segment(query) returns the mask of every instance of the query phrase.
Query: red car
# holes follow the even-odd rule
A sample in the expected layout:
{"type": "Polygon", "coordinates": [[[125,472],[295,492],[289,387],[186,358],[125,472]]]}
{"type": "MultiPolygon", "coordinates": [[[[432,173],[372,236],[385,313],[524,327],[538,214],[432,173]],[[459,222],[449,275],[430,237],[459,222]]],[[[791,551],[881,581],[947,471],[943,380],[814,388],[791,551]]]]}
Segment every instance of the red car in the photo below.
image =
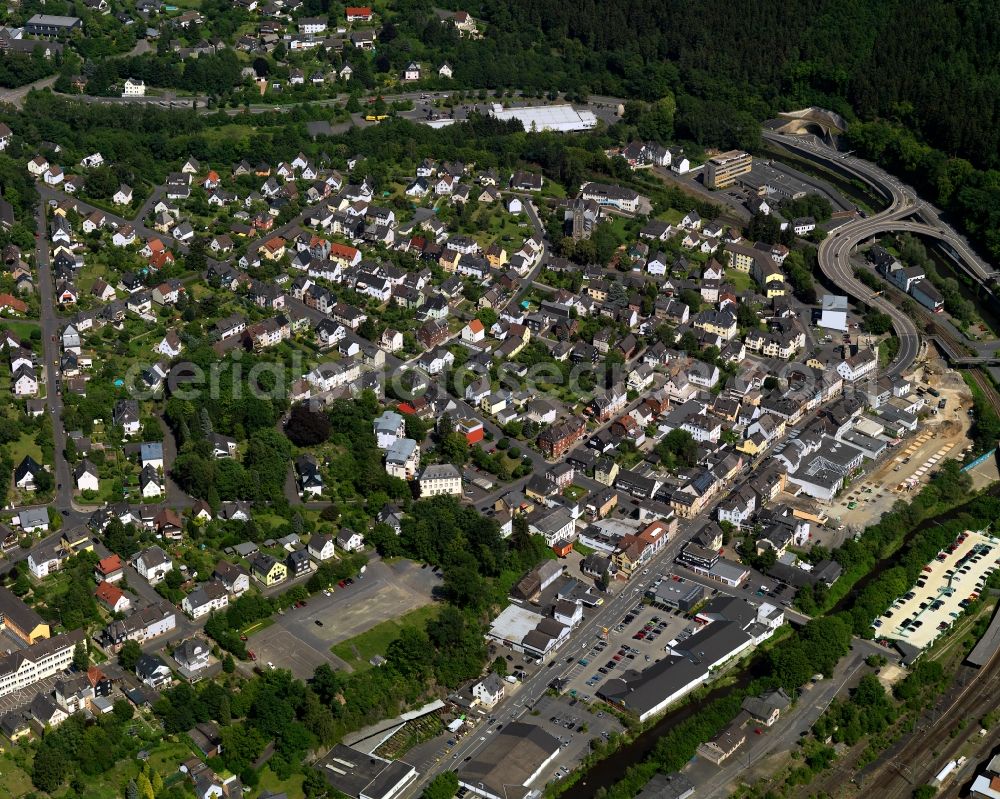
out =
{"type": "Polygon", "coordinates": [[[341,580],[337,583],[340,588],[344,588],[346,586],[346,582],[345,580],[341,580]]]}
{"type": "Polygon", "coordinates": [[[254,652],[248,649],[247,654],[248,656],[251,661],[256,661],[256,656],[254,652]]]}
{"type": "Polygon", "coordinates": [[[244,642],[248,640],[247,636],[244,634],[242,634],[239,636],[241,641],[245,641],[244,642]]]}

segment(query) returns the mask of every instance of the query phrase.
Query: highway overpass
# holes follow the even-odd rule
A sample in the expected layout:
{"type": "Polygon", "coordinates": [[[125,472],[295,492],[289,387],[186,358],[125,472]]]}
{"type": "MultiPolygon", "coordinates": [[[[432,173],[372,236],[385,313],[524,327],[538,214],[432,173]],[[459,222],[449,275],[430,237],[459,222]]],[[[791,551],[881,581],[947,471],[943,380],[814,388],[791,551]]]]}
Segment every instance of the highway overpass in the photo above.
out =
{"type": "MultiPolygon", "coordinates": [[[[856,278],[850,260],[852,254],[864,240],[886,233],[907,232],[933,238],[945,245],[955,260],[981,285],[989,290],[1000,274],[975,253],[964,238],[940,219],[932,208],[921,200],[913,189],[874,164],[829,148],[814,138],[779,133],[765,129],[763,135],[764,139],[827,164],[836,171],[862,180],[887,201],[887,208],[869,217],[854,220],[837,228],[818,247],[818,265],[830,282],[859,302],[884,312],[891,318],[896,335],[900,342],[899,352],[886,371],[892,376],[901,375],[911,367],[920,348],[920,337],[913,320],[897,306],[856,278]],[[907,219],[913,216],[924,218],[923,222],[907,219]]],[[[969,358],[969,365],[989,363],[991,358],[969,358]]]]}

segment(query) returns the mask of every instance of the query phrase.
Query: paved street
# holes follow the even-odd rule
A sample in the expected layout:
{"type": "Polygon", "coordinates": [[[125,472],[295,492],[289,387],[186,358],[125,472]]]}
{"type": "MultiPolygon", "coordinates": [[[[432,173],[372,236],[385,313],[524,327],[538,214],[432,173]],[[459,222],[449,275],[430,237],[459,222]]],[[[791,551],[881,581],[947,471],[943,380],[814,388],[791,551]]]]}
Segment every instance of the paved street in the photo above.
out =
{"type": "Polygon", "coordinates": [[[864,665],[864,652],[857,651],[840,660],[832,677],[813,684],[809,682],[794,706],[770,728],[763,727],[747,728],[747,741],[733,756],[718,766],[706,760],[697,758],[683,771],[695,785],[697,796],[706,799],[723,799],[731,795],[740,782],[749,782],[773,772],[769,758],[783,758],[794,749],[803,732],[809,730],[834,699],[859,678],[858,672],[864,665]],[[762,729],[762,735],[755,734],[754,729],[762,729]]]}
{"type": "Polygon", "coordinates": [[[40,90],[52,87],[58,78],[57,74],[49,77],[41,79],[27,85],[11,89],[4,89],[0,90],[0,103],[10,103],[19,109],[23,104],[24,99],[31,90],[40,90]]]}
{"type": "Polygon", "coordinates": [[[64,455],[65,445],[65,432],[62,420],[62,401],[58,367],[60,355],[59,326],[54,303],[54,286],[51,268],[44,199],[39,204],[36,215],[36,228],[39,232],[36,242],[36,261],[39,275],[40,297],[40,320],[43,344],[47,407],[51,418],[55,456],[55,473],[57,486],[56,505],[59,509],[72,509],[72,475],[64,455]]]}
{"type": "Polygon", "coordinates": [[[872,186],[889,201],[888,208],[876,214],[850,222],[838,228],[819,245],[818,256],[820,269],[831,282],[864,304],[874,307],[890,316],[900,343],[899,352],[887,371],[890,376],[898,376],[910,368],[919,350],[920,337],[912,319],[895,304],[869,288],[854,276],[850,260],[852,252],[864,241],[881,233],[907,231],[943,240],[956,252],[968,271],[981,280],[987,280],[995,273],[971,248],[966,240],[938,218],[936,211],[921,200],[914,190],[894,176],[862,159],[840,153],[809,137],[788,136],[765,130],[763,136],[769,141],[829,164],[837,170],[857,177],[872,186]],[[912,215],[926,218],[928,223],[906,221],[912,215]]]}

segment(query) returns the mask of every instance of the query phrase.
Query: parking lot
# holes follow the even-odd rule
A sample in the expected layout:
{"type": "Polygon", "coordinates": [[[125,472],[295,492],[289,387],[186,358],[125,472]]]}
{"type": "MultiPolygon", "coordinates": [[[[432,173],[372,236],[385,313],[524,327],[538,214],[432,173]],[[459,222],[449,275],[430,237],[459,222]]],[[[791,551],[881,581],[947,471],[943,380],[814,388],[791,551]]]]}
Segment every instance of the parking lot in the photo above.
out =
{"type": "Polygon", "coordinates": [[[12,711],[27,707],[37,694],[51,695],[54,690],[56,682],[64,678],[64,674],[59,674],[41,680],[29,686],[4,696],[0,698],[0,716],[12,711]]]}
{"type": "Polygon", "coordinates": [[[251,636],[248,648],[256,657],[255,665],[261,668],[273,667],[287,669],[297,678],[305,680],[311,678],[318,666],[327,663],[338,669],[349,670],[346,664],[329,652],[320,650],[278,625],[273,625],[251,636]]]}
{"type": "Polygon", "coordinates": [[[571,696],[578,696],[586,700],[590,699],[607,679],[620,676],[630,669],[640,671],[665,656],[665,647],[669,642],[682,635],[687,628],[696,629],[696,625],[681,612],[662,609],[644,603],[637,597],[635,604],[608,631],[606,637],[599,637],[589,642],[578,658],[570,655],[565,660],[574,662],[565,677],[568,681],[563,689],[571,696]]]}
{"type": "Polygon", "coordinates": [[[965,532],[924,568],[920,578],[911,590],[897,600],[885,614],[874,622],[873,626],[882,637],[903,641],[922,650],[948,630],[962,614],[966,606],[978,596],[988,575],[1000,565],[1000,539],[974,532],[965,532]]]}
{"type": "Polygon", "coordinates": [[[389,564],[373,558],[363,576],[347,587],[335,587],[330,591],[313,595],[302,608],[291,608],[275,618],[275,623],[250,636],[248,647],[256,655],[256,665],[265,667],[272,662],[276,668],[287,668],[297,677],[308,680],[319,665],[328,663],[339,669],[350,670],[349,666],[330,652],[331,646],[368,630],[381,622],[400,617],[413,610],[431,602],[433,589],[440,583],[440,576],[405,559],[389,564]]]}
{"type": "Polygon", "coordinates": [[[583,702],[567,696],[555,698],[545,696],[535,704],[533,712],[538,712],[536,717],[525,716],[521,720],[540,726],[560,741],[562,749],[558,758],[550,767],[551,771],[540,778],[547,783],[565,777],[590,751],[590,741],[595,738],[606,740],[610,735],[622,732],[623,726],[614,715],[601,709],[600,705],[589,706],[583,702]]]}

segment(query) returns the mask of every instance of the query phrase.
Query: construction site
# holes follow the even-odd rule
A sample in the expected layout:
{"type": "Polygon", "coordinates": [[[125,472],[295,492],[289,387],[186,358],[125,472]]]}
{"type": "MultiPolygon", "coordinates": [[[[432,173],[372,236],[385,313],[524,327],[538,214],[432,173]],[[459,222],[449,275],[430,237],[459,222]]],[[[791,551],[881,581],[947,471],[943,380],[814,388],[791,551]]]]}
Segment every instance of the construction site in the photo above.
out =
{"type": "MultiPolygon", "coordinates": [[[[974,418],[968,413],[972,406],[972,395],[960,373],[949,368],[943,360],[934,357],[918,369],[913,381],[915,391],[926,400],[917,434],[904,440],[868,474],[840,496],[829,510],[829,516],[848,528],[861,530],[874,523],[900,499],[906,499],[929,481],[937,466],[947,459],[963,460],[974,445],[969,435],[974,418]]],[[[995,459],[989,458],[970,471],[975,489],[982,488],[999,478],[995,459]]]]}

